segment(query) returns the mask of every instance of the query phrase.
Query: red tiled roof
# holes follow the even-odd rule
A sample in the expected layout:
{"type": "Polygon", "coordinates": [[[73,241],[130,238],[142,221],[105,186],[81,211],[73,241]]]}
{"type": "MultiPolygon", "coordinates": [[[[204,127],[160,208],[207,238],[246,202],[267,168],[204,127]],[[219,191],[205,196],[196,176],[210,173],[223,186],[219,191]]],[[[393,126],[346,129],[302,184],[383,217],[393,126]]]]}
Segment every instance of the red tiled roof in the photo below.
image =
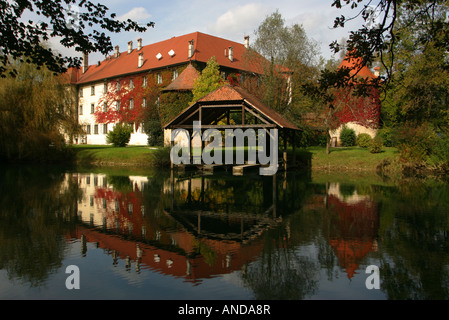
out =
{"type": "Polygon", "coordinates": [[[176,117],[163,127],[168,128],[176,123],[189,113],[198,108],[200,103],[209,102],[222,102],[225,104],[229,102],[244,102],[252,106],[278,126],[277,127],[295,130],[300,130],[297,126],[288,121],[273,109],[243,88],[226,84],[222,86],[203,97],[199,99],[193,104],[184,110],[176,117]]]}
{"type": "Polygon", "coordinates": [[[164,91],[181,90],[192,90],[195,81],[199,76],[200,74],[190,63],[181,73],[176,79],[165,88],[164,87],[164,91]]]}
{"type": "Polygon", "coordinates": [[[77,84],[93,82],[128,74],[137,73],[179,64],[187,63],[191,61],[207,62],[214,55],[219,65],[225,67],[258,73],[264,72],[259,64],[251,64],[246,62],[244,58],[246,49],[243,44],[213,36],[198,32],[192,33],[172,38],[159,42],[144,46],[139,50],[134,47],[132,52],[128,54],[128,51],[121,52],[117,58],[112,55],[104,60],[98,65],[90,65],[85,73],[79,73],[77,84]],[[189,41],[194,40],[194,53],[190,60],[188,56],[189,41]],[[233,62],[225,55],[225,50],[229,50],[231,46],[233,49],[233,62]],[[139,69],[138,65],[139,53],[143,52],[144,63],[139,69]],[[169,51],[174,50],[174,55],[170,56],[169,51]],[[160,52],[161,56],[160,60],[156,57],[160,52]]]}
{"type": "Polygon", "coordinates": [[[361,61],[361,58],[349,58],[347,55],[343,60],[340,65],[340,67],[345,67],[349,69],[350,69],[350,74],[353,75],[357,72],[357,76],[364,78],[374,79],[376,77],[372,71],[366,66],[361,67],[360,69],[359,65],[361,61]],[[358,72],[356,71],[359,70],[358,72]]]}

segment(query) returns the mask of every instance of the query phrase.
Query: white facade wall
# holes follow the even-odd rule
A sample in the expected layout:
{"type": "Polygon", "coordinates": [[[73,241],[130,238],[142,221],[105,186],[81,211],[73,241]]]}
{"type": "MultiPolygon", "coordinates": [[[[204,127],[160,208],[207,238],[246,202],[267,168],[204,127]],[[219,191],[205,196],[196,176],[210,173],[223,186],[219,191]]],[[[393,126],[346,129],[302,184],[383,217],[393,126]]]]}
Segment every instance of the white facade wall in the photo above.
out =
{"type": "Polygon", "coordinates": [[[354,122],[349,122],[342,125],[335,130],[330,130],[329,132],[332,140],[336,141],[336,146],[341,146],[340,134],[342,130],[345,126],[350,129],[353,129],[357,137],[360,133],[364,133],[368,134],[374,139],[376,135],[378,130],[377,129],[369,128],[367,127],[354,122]]]}
{"type": "MultiPolygon", "coordinates": [[[[94,83],[80,86],[78,94],[78,122],[83,128],[86,134],[78,138],[74,143],[81,144],[91,144],[106,145],[106,133],[114,128],[114,124],[110,123],[109,124],[97,123],[95,118],[95,114],[96,109],[99,104],[104,93],[104,82],[94,83]]],[[[129,145],[147,145],[148,136],[143,131],[143,127],[139,125],[138,129],[134,124],[134,131],[131,135],[129,145]]]]}

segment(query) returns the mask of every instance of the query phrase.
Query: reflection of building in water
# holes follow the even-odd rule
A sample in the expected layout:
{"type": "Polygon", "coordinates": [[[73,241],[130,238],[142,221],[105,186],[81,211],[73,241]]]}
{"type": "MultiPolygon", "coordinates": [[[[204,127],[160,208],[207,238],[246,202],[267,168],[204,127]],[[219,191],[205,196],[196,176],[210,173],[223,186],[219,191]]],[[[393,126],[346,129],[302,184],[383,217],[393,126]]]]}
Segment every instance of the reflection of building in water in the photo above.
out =
{"type": "MultiPolygon", "coordinates": [[[[77,174],[76,178],[84,195],[78,200],[78,218],[81,223],[69,236],[81,239],[85,243],[94,243],[111,255],[111,263],[125,266],[129,270],[133,264],[136,270],[151,269],[166,274],[184,278],[188,281],[197,282],[203,278],[207,278],[241,269],[258,256],[262,248],[262,242],[253,237],[251,241],[243,242],[244,231],[240,236],[219,238],[207,236],[208,219],[212,219],[212,225],[224,224],[228,227],[235,224],[229,220],[225,221],[224,216],[216,217],[207,214],[203,217],[204,229],[198,233],[190,231],[172,215],[163,209],[170,202],[172,195],[166,188],[166,181],[160,185],[159,195],[152,194],[149,198],[143,191],[148,188],[149,180],[145,177],[113,177],[100,174],[77,174]]],[[[200,180],[176,184],[177,194],[181,203],[187,203],[186,195],[209,184],[200,180]]],[[[240,220],[238,225],[246,230],[250,228],[240,220]]],[[[83,246],[85,251],[88,246],[83,246]]]]}
{"type": "Polygon", "coordinates": [[[352,278],[358,269],[360,264],[363,260],[370,252],[377,251],[377,234],[379,226],[379,208],[376,202],[368,195],[360,195],[354,186],[345,186],[338,183],[329,183],[326,189],[328,194],[323,194],[319,196],[315,196],[309,204],[309,208],[314,207],[326,208],[328,222],[330,226],[328,234],[328,240],[338,259],[340,265],[344,268],[348,278],[352,278]]]}

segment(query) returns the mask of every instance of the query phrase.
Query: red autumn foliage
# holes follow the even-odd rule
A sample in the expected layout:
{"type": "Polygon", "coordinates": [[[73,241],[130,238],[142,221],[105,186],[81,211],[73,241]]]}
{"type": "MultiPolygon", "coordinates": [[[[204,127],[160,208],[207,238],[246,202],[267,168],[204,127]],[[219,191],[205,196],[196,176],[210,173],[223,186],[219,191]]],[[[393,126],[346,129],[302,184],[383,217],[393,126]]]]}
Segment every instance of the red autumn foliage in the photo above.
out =
{"type": "Polygon", "coordinates": [[[154,80],[153,77],[147,75],[147,82],[144,86],[144,75],[129,77],[112,80],[107,83],[107,92],[103,94],[96,107],[95,115],[97,123],[135,123],[137,127],[147,119],[154,110],[155,101],[159,92],[159,87],[153,84],[154,80]],[[116,107],[119,102],[119,108],[116,107]]]}
{"type": "Polygon", "coordinates": [[[379,90],[375,88],[371,88],[366,96],[362,96],[354,95],[351,88],[342,88],[335,92],[335,97],[334,101],[335,113],[333,114],[332,125],[335,128],[342,124],[353,122],[369,128],[378,128],[380,123],[381,104],[379,90]]]}

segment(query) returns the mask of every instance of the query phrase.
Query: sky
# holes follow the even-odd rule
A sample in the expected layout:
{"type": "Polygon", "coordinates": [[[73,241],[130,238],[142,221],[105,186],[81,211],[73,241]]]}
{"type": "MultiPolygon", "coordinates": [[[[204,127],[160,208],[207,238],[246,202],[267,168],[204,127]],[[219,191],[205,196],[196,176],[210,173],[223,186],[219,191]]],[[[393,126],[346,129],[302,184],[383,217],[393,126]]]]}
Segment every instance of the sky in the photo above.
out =
{"type": "MultiPolygon", "coordinates": [[[[245,35],[254,40],[254,32],[265,18],[277,10],[284,19],[287,26],[295,24],[303,25],[308,37],[318,42],[323,57],[329,59],[333,55],[328,45],[333,41],[348,37],[348,32],[357,28],[355,23],[348,24],[346,29],[332,29],[334,18],[343,14],[350,16],[356,13],[348,8],[338,9],[331,6],[333,0],[224,0],[109,0],[99,2],[107,6],[120,19],[130,18],[141,23],[154,22],[156,26],[143,33],[125,32],[111,35],[113,46],[119,45],[121,51],[126,51],[128,40],[137,43],[137,38],[142,38],[144,46],[153,43],[197,31],[242,43],[245,35]]],[[[74,51],[65,49],[59,45],[57,38],[51,41],[53,47],[65,55],[80,56],[74,51]]],[[[91,64],[104,58],[101,54],[93,53],[88,57],[91,64]]]]}

